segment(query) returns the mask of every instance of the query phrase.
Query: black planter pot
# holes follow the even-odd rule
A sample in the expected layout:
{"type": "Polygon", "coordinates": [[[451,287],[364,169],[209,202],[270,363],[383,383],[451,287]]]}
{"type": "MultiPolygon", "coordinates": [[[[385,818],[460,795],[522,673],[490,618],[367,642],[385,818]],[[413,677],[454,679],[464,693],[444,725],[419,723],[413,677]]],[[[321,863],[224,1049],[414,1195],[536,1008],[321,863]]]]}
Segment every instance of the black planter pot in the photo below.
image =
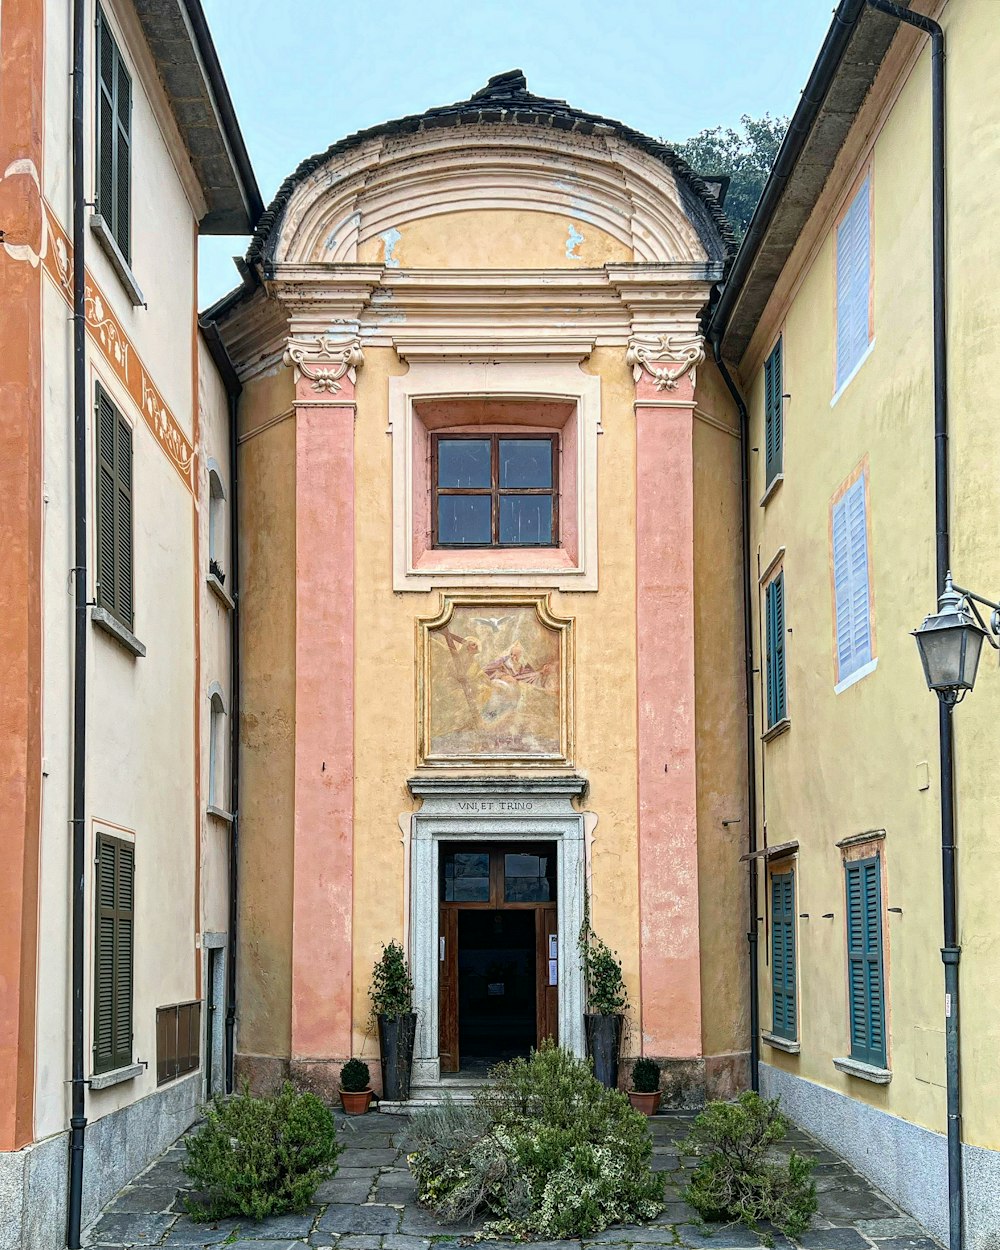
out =
{"type": "Polygon", "coordinates": [[[606,1087],[615,1090],[618,1086],[619,1056],[623,1027],[623,1017],[617,1014],[609,1015],[587,1013],[585,1017],[585,1029],[588,1055],[593,1059],[595,1078],[606,1087]]]}
{"type": "Polygon", "coordinates": [[[382,1080],[382,1098],[387,1101],[405,1102],[409,1099],[411,1072],[417,1014],[412,1012],[395,1017],[378,1015],[378,1026],[382,1080]]]}

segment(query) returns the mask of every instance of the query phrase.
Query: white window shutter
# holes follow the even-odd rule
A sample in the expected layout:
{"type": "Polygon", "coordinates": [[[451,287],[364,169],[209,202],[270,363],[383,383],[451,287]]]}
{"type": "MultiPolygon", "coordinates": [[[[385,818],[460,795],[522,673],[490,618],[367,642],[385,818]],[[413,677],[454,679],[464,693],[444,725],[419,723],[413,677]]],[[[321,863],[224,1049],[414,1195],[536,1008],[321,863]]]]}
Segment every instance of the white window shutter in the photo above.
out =
{"type": "Polygon", "coordinates": [[[837,324],[836,331],[836,384],[841,387],[860,360],[869,343],[870,241],[870,212],[869,181],[866,177],[844,216],[836,232],[837,324]]]}
{"type": "Polygon", "coordinates": [[[862,475],[845,493],[833,508],[833,553],[838,681],[844,680],[872,660],[870,598],[869,591],[866,517],[865,480],[862,475]]]}

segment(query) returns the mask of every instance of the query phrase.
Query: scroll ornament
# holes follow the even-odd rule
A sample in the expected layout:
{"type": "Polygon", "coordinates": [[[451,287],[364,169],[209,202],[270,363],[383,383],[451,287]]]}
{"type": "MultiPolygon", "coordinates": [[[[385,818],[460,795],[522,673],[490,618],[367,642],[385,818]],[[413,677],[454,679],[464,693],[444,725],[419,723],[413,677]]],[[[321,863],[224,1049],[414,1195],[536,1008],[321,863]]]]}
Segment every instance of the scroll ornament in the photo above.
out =
{"type": "Polygon", "coordinates": [[[629,339],[626,354],[626,363],[633,366],[635,379],[644,371],[654,380],[656,391],[677,390],[678,381],[689,372],[693,372],[705,359],[704,340],[701,335],[662,335],[643,338],[634,337],[629,339]],[[658,365],[652,362],[670,360],[677,362],[673,367],[658,365]]]}
{"type": "Polygon", "coordinates": [[[337,393],[341,388],[340,381],[350,369],[360,367],[364,361],[363,351],[358,338],[345,343],[326,335],[307,340],[289,339],[282,359],[286,366],[294,367],[296,383],[301,375],[310,381],[312,390],[318,393],[337,393]]]}

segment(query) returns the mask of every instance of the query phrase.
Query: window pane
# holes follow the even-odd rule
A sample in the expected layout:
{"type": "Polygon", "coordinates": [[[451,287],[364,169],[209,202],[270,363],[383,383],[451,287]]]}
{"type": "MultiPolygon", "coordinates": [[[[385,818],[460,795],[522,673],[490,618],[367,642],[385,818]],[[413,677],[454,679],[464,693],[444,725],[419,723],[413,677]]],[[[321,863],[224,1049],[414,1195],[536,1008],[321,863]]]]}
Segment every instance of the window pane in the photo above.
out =
{"type": "Polygon", "coordinates": [[[503,495],[500,499],[500,540],[501,544],[524,545],[544,545],[552,542],[552,497],[548,495],[503,495]]]}
{"type": "Polygon", "coordinates": [[[491,440],[467,439],[440,439],[438,443],[438,486],[446,488],[489,488],[491,484],[491,440]]]}
{"type": "Polygon", "coordinates": [[[489,854],[474,852],[452,852],[442,855],[440,897],[443,902],[488,902],[490,890],[489,875],[489,854]]]}
{"type": "Polygon", "coordinates": [[[555,856],[516,853],[505,855],[504,895],[507,902],[550,902],[555,897],[555,856]]]}
{"type": "Polygon", "coordinates": [[[490,545],[491,540],[491,497],[487,495],[472,496],[462,495],[441,495],[438,500],[438,542],[444,544],[490,545]]]}
{"type": "Polygon", "coordinates": [[[548,439],[499,439],[500,481],[501,488],[552,488],[552,442],[548,439]]]}

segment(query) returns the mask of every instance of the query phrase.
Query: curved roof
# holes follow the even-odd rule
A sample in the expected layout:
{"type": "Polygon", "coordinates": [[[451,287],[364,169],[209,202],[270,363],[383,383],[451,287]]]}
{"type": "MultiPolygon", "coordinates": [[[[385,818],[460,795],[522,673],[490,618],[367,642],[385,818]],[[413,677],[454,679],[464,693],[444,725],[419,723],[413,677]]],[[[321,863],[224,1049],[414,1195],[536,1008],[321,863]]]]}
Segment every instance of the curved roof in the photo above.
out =
{"type": "Polygon", "coordinates": [[[732,230],[714,190],[670,147],[619,122],[569,107],[564,101],[535,96],[528,91],[525,76],[521,70],[514,70],[496,76],[467,100],[381,124],[343,138],[321,153],[305,159],[283,183],[260,219],[246,256],[249,264],[270,257],[286,207],[296,187],[328,161],[372,139],[462,125],[507,124],[526,127],[539,126],[576,133],[614,136],[666,165],[674,173],[684,207],[710,258],[729,262],[736,251],[732,230]]]}

